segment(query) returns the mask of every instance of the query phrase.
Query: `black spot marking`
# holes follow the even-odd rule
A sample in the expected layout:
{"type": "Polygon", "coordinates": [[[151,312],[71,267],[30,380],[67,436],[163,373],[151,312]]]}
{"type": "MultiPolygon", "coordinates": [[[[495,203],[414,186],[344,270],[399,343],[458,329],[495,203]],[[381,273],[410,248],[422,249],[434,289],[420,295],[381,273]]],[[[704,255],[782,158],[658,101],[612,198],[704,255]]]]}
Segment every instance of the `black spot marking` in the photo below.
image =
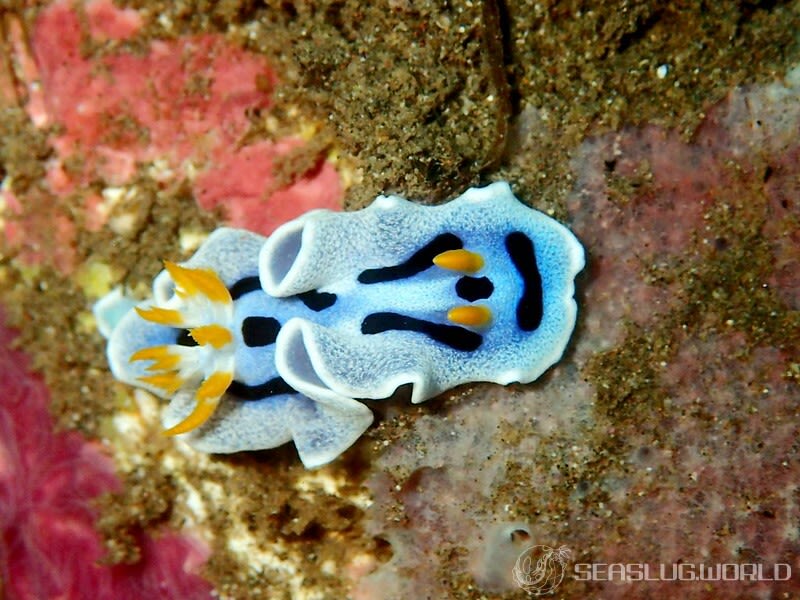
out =
{"type": "Polygon", "coordinates": [[[188,329],[179,329],[176,339],[176,344],[189,347],[198,346],[198,344],[191,335],[188,329]]]}
{"type": "Polygon", "coordinates": [[[240,400],[248,401],[259,400],[273,395],[290,394],[297,392],[280,377],[276,377],[261,384],[255,385],[248,385],[234,380],[227,389],[227,393],[235,397],[240,400]]]}
{"type": "Polygon", "coordinates": [[[337,298],[336,294],[325,292],[319,292],[316,290],[310,290],[310,291],[295,295],[295,297],[303,302],[306,306],[308,308],[316,312],[319,312],[330,307],[336,302],[337,298]]]}
{"type": "Polygon", "coordinates": [[[527,235],[521,232],[513,232],[505,238],[505,245],[512,262],[523,279],[524,289],[516,310],[516,319],[519,327],[524,331],[533,331],[540,325],[543,314],[543,294],[541,276],[537,265],[533,242],[527,235]]]}
{"type": "Polygon", "coordinates": [[[251,277],[246,277],[236,282],[229,290],[231,297],[234,301],[247,294],[261,289],[260,281],[258,276],[249,276],[251,277]]]}
{"type": "Polygon", "coordinates": [[[369,314],[362,323],[361,328],[362,333],[367,335],[380,333],[390,330],[413,331],[426,335],[435,341],[446,345],[456,350],[468,352],[476,350],[481,344],[483,339],[481,335],[462,327],[435,323],[400,314],[389,312],[369,314]]]}
{"type": "Polygon", "coordinates": [[[490,297],[494,290],[494,284],[486,277],[477,278],[469,276],[464,276],[459,279],[456,284],[456,292],[458,296],[468,301],[473,302],[480,299],[486,299],[490,297]]]}
{"type": "Polygon", "coordinates": [[[433,266],[433,259],[439,254],[446,251],[460,249],[464,246],[462,242],[455,234],[445,233],[437,236],[430,242],[421,248],[403,263],[393,266],[365,270],[358,275],[358,282],[365,284],[371,284],[392,281],[409,278],[433,266]]]}
{"type": "Polygon", "coordinates": [[[277,319],[271,317],[251,316],[245,318],[242,323],[241,330],[245,344],[250,347],[257,347],[266,346],[274,343],[279,332],[281,326],[277,319]]]}

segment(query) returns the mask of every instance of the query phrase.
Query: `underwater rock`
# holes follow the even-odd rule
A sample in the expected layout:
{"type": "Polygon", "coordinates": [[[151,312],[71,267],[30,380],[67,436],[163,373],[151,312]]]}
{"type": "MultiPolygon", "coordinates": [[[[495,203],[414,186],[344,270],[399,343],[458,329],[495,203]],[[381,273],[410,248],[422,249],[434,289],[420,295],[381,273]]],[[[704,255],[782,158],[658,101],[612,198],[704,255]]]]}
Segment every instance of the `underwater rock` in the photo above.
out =
{"type": "MultiPolygon", "coordinates": [[[[567,199],[571,225],[590,256],[587,281],[582,287],[578,332],[569,356],[548,373],[546,384],[504,391],[486,386],[453,395],[444,410],[408,418],[411,424],[384,424],[388,439],[367,481],[373,500],[364,520],[365,531],[390,542],[393,557],[357,583],[351,595],[360,599],[429,595],[437,597],[457,596],[468,584],[486,592],[494,585],[481,568],[486,537],[496,522],[522,520],[528,524],[532,543],[571,548],[575,563],[762,563],[766,572],[776,563],[798,564],[797,509],[792,481],[798,480],[797,368],[798,246],[797,239],[800,105],[796,69],[780,82],[738,88],[714,108],[689,143],[676,132],[648,125],[587,139],[574,156],[575,187],[567,199]],[[600,357],[607,358],[601,377],[592,367],[600,357]],[[426,473],[425,482],[408,490],[418,472],[426,473]]],[[[569,572],[558,589],[559,596],[625,598],[637,593],[656,598],[701,597],[710,593],[695,581],[632,582],[614,581],[579,582],[569,572]]],[[[717,598],[798,593],[798,578],[783,582],[708,583],[717,598]]]]}

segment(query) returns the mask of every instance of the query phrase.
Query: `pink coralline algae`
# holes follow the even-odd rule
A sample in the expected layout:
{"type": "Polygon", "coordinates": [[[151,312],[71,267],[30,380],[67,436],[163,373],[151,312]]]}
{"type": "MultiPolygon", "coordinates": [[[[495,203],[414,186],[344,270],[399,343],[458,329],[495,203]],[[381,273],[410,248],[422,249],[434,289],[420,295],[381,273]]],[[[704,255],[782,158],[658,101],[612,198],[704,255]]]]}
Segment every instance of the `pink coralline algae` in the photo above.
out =
{"type": "Polygon", "coordinates": [[[139,535],[137,539],[141,553],[140,561],[132,565],[118,565],[110,569],[110,598],[114,600],[140,600],[144,598],[159,598],[167,600],[205,600],[214,597],[211,585],[196,574],[209,557],[209,550],[195,539],[174,533],[166,533],[157,537],[139,535]]]}
{"type": "MultiPolygon", "coordinates": [[[[45,114],[34,118],[40,121],[63,124],[64,132],[53,140],[62,161],[83,154],[86,163],[83,177],[99,176],[112,184],[123,184],[135,173],[136,163],[164,158],[176,167],[189,158],[204,163],[230,151],[247,129],[246,110],[266,109],[270,103],[269,92],[260,90],[257,81],[263,80],[261,87],[267,90],[275,84],[274,75],[265,60],[226,44],[219,36],[207,35],[183,38],[175,42],[153,41],[144,57],[123,51],[95,59],[83,58],[80,47],[87,34],[70,3],[61,2],[51,6],[38,17],[31,41],[34,55],[39,70],[45,114]]],[[[88,32],[93,38],[103,32],[120,34],[113,26],[117,20],[106,17],[88,32]]],[[[57,181],[54,174],[52,184],[57,191],[68,191],[75,182],[67,173],[57,181]]],[[[131,29],[125,31],[127,37],[135,31],[131,29]]]]}
{"type": "Polygon", "coordinates": [[[28,361],[22,353],[9,349],[15,334],[0,324],[0,449],[0,579],[5,597],[18,600],[98,598],[102,599],[147,598],[201,599],[210,597],[210,586],[195,573],[208,557],[208,550],[195,539],[173,533],[154,538],[141,534],[142,559],[138,564],[110,567],[98,564],[105,553],[94,527],[95,514],[91,502],[101,493],[119,490],[120,484],[114,473],[112,463],[98,444],[88,442],[75,432],[54,432],[52,420],[48,412],[49,394],[41,380],[28,371],[28,361]]]}
{"type": "Polygon", "coordinates": [[[13,217],[5,222],[4,241],[8,248],[16,249],[18,258],[25,264],[38,264],[47,260],[60,272],[70,272],[74,267],[75,258],[74,245],[76,235],[74,222],[61,211],[52,211],[53,205],[52,198],[40,190],[30,190],[22,197],[9,190],[0,188],[0,201],[4,204],[6,213],[13,217]],[[34,210],[23,211],[23,203],[34,210]]]}
{"type": "Polygon", "coordinates": [[[265,202],[265,192],[268,188],[274,159],[301,144],[298,140],[284,140],[278,143],[260,142],[219,157],[213,169],[208,169],[197,178],[194,189],[200,206],[209,210],[219,207],[225,208],[227,222],[234,226],[265,234],[271,233],[277,226],[294,218],[307,211],[318,208],[338,209],[342,194],[338,175],[328,163],[321,163],[317,168],[287,187],[271,190],[268,195],[269,201],[265,202]]]}
{"type": "MultiPolygon", "coordinates": [[[[35,126],[59,125],[60,129],[49,140],[55,151],[46,175],[50,192],[65,200],[77,191],[84,204],[89,224],[96,229],[105,217],[97,212],[96,195],[86,190],[89,184],[123,185],[131,181],[140,165],[155,162],[163,166],[152,176],[167,181],[186,177],[193,181],[195,194],[202,208],[222,207],[229,223],[267,234],[287,219],[297,216],[310,207],[338,209],[343,192],[337,172],[327,160],[289,184],[277,184],[273,171],[274,160],[302,144],[300,138],[244,143],[244,137],[251,125],[249,114],[265,114],[271,106],[271,92],[278,79],[265,58],[246,51],[216,34],[185,36],[172,41],[151,40],[144,55],[121,47],[99,55],[84,55],[85,42],[120,44],[135,35],[144,23],[136,11],[116,9],[108,0],[94,0],[81,6],[86,18],[80,18],[73,2],[59,1],[42,10],[30,35],[30,52],[26,46],[20,25],[12,21],[11,34],[17,73],[26,80],[27,111],[35,126]]],[[[75,225],[70,222],[61,239],[68,247],[75,225]]],[[[36,241],[24,240],[31,247],[36,241]]],[[[16,199],[24,205],[26,197],[16,199]]]]}
{"type": "Polygon", "coordinates": [[[443,416],[420,415],[407,435],[387,447],[367,483],[375,498],[364,527],[391,544],[393,558],[354,585],[353,598],[445,597],[466,580],[483,592],[518,589],[511,576],[517,539],[498,539],[497,532],[519,530],[530,543],[570,548],[572,560],[556,594],[568,597],[708,598],[796,596],[800,591],[798,483],[800,479],[797,332],[790,327],[800,303],[798,174],[800,170],[800,70],[779,83],[737,89],[710,112],[690,143],[659,127],[632,128],[585,141],[573,164],[577,185],[568,199],[571,226],[586,247],[589,258],[574,348],[541,384],[503,391],[490,386],[448,401],[443,416]],[[701,582],[697,581],[576,581],[573,563],[641,563],[670,570],[672,564],[759,564],[768,578],[777,562],[791,568],[794,576],[784,581],[701,582]]]}

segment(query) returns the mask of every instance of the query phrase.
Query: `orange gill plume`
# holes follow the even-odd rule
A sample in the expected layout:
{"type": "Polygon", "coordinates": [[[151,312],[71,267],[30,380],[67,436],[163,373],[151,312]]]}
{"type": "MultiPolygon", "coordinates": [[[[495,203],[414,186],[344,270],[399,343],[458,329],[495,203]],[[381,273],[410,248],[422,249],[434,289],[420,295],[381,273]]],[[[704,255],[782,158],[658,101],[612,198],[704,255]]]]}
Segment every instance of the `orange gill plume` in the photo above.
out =
{"type": "Polygon", "coordinates": [[[186,346],[174,344],[143,348],[132,354],[130,361],[148,360],[153,362],[145,368],[152,373],[138,378],[142,382],[159,388],[169,394],[174,394],[186,385],[197,380],[200,373],[203,379],[195,393],[195,408],[183,421],[164,431],[164,435],[175,435],[188,432],[199,427],[211,417],[233,378],[233,353],[231,344],[235,340],[228,324],[232,315],[232,301],[229,290],[212,269],[186,268],[165,260],[165,267],[175,283],[175,292],[180,302],[180,308],[135,308],[140,317],[148,321],[169,327],[186,328],[198,346],[186,346]]]}

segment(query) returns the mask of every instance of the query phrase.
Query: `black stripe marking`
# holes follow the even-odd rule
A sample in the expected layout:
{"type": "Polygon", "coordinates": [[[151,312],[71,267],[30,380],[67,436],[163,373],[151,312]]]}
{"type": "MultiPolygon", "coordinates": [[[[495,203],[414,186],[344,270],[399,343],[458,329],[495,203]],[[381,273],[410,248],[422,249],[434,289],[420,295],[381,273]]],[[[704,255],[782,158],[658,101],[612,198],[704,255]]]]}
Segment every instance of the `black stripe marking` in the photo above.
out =
{"type": "Polygon", "coordinates": [[[464,276],[457,281],[455,289],[458,296],[468,301],[473,302],[480,299],[486,299],[490,297],[494,290],[494,284],[486,277],[477,278],[469,276],[464,276]]]}
{"type": "Polygon", "coordinates": [[[524,290],[516,308],[516,317],[518,325],[523,331],[534,331],[541,322],[543,314],[543,295],[541,275],[537,265],[533,242],[527,235],[521,232],[513,232],[506,237],[505,242],[506,248],[512,262],[523,279],[524,290]]]}
{"type": "MultiPolygon", "coordinates": [[[[336,294],[324,292],[319,292],[315,290],[314,290],[291,296],[300,300],[311,310],[318,312],[328,308],[336,302],[337,298],[336,294]]],[[[256,291],[261,290],[260,280],[258,276],[249,276],[238,281],[229,289],[232,300],[236,300],[249,293],[256,291]]]]}
{"type": "Polygon", "coordinates": [[[371,284],[392,281],[409,278],[433,266],[433,259],[439,254],[446,251],[460,249],[464,246],[462,242],[456,235],[449,233],[443,233],[421,248],[403,263],[393,266],[363,270],[358,277],[358,282],[365,284],[371,284]]]}
{"type": "Polygon", "coordinates": [[[237,300],[242,296],[257,290],[261,289],[261,284],[258,276],[249,276],[251,277],[246,277],[236,282],[229,290],[232,300],[237,300]]]}
{"type": "Polygon", "coordinates": [[[233,381],[226,391],[240,400],[249,401],[260,400],[269,396],[296,393],[281,377],[276,377],[261,384],[255,385],[248,385],[237,381],[233,381]]]}
{"type": "Polygon", "coordinates": [[[325,292],[319,292],[316,290],[310,290],[310,291],[295,295],[295,297],[302,301],[306,306],[308,308],[316,312],[319,312],[330,307],[336,302],[337,298],[336,294],[325,292]]]}
{"type": "Polygon", "coordinates": [[[390,330],[413,331],[426,335],[435,341],[447,345],[454,349],[467,352],[476,350],[481,344],[483,339],[481,335],[462,327],[435,323],[400,314],[388,312],[369,314],[362,323],[361,330],[364,335],[381,333],[390,330]]]}
{"type": "Polygon", "coordinates": [[[176,340],[176,344],[183,346],[190,347],[198,346],[198,343],[192,338],[190,333],[188,329],[179,329],[177,335],[176,340]]]}
{"type": "Polygon", "coordinates": [[[242,322],[241,328],[243,339],[246,345],[250,347],[260,347],[269,345],[274,343],[280,330],[281,325],[276,319],[272,317],[250,316],[245,318],[242,322]]]}

